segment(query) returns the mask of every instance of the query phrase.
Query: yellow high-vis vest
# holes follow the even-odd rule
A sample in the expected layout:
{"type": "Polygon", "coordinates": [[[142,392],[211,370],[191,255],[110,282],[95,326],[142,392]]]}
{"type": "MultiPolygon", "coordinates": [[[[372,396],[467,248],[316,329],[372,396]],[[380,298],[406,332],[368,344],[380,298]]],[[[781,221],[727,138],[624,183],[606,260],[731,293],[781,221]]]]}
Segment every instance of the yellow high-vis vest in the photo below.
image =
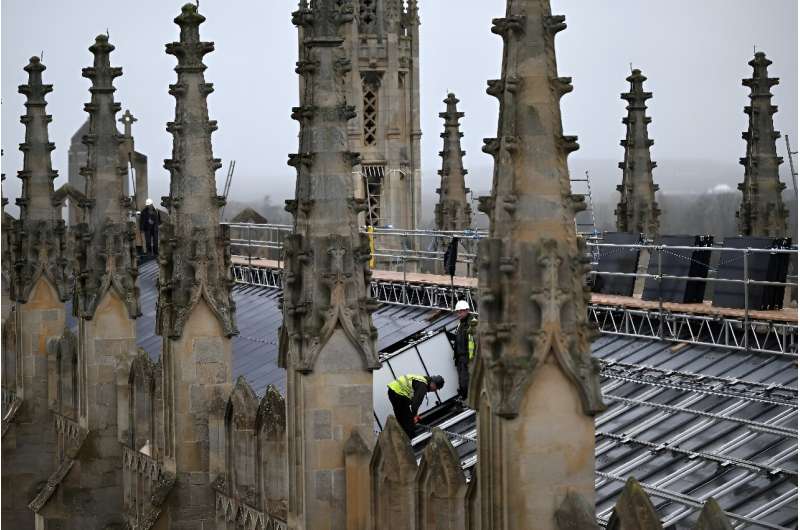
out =
{"type": "Polygon", "coordinates": [[[425,383],[427,386],[427,378],[423,376],[412,374],[407,374],[409,375],[402,376],[387,385],[389,388],[396,393],[409,399],[412,399],[413,393],[413,381],[419,381],[425,383]]]}

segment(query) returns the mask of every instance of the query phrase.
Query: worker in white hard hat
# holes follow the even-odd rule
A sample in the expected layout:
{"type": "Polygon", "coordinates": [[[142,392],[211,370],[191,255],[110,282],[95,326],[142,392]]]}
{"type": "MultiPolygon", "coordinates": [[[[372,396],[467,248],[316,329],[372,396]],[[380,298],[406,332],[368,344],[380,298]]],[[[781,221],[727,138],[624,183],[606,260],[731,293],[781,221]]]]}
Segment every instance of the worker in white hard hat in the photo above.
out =
{"type": "Polygon", "coordinates": [[[459,300],[455,306],[455,311],[459,321],[458,327],[454,333],[447,331],[447,335],[453,347],[454,362],[458,373],[458,381],[459,387],[458,391],[459,397],[462,401],[467,400],[469,381],[469,365],[474,357],[476,350],[476,332],[477,319],[471,316],[470,307],[468,302],[464,300],[459,300]]]}
{"type": "Polygon", "coordinates": [[[141,212],[139,221],[140,225],[140,229],[144,235],[146,250],[148,255],[158,256],[158,234],[160,222],[160,213],[153,205],[152,199],[148,198],[145,202],[145,207],[141,212]]]}

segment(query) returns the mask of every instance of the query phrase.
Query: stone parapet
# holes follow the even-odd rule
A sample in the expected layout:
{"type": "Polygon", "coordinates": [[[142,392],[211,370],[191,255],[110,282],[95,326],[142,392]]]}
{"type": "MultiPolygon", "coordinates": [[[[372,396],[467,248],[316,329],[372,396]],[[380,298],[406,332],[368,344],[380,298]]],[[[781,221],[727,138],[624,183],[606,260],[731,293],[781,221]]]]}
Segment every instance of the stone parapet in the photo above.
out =
{"type": "Polygon", "coordinates": [[[163,503],[175,484],[175,475],[165,469],[162,464],[150,456],[124,445],[122,451],[123,465],[123,485],[125,493],[124,505],[127,523],[131,529],[142,530],[150,529],[157,521],[162,510],[163,503]]]}

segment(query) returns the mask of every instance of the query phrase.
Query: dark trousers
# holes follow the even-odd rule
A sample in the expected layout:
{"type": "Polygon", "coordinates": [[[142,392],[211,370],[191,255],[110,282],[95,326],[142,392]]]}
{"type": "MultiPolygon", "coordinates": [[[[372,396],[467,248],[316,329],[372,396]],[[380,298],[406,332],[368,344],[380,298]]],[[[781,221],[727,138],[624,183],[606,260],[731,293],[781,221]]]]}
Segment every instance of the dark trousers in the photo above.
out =
{"type": "Polygon", "coordinates": [[[458,358],[455,363],[458,375],[458,380],[459,388],[458,392],[460,399],[465,400],[467,399],[469,383],[469,360],[465,357],[463,358],[458,358]]]}
{"type": "Polygon", "coordinates": [[[149,254],[158,255],[158,229],[155,228],[151,229],[145,229],[143,233],[144,235],[146,251],[149,254]]]}
{"type": "Polygon", "coordinates": [[[393,390],[389,389],[388,394],[389,400],[392,405],[395,417],[400,425],[406,433],[410,441],[413,437],[416,429],[411,411],[411,400],[394,392],[393,390]]]}

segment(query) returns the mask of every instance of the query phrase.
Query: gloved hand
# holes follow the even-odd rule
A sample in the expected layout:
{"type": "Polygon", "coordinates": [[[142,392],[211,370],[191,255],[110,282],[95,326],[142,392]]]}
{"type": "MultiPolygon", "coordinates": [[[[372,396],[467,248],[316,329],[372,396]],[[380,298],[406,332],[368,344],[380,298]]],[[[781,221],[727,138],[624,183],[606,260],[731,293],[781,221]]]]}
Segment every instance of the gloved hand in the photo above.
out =
{"type": "Polygon", "coordinates": [[[418,415],[414,417],[414,424],[416,424],[420,422],[421,420],[421,416],[418,415]]]}

